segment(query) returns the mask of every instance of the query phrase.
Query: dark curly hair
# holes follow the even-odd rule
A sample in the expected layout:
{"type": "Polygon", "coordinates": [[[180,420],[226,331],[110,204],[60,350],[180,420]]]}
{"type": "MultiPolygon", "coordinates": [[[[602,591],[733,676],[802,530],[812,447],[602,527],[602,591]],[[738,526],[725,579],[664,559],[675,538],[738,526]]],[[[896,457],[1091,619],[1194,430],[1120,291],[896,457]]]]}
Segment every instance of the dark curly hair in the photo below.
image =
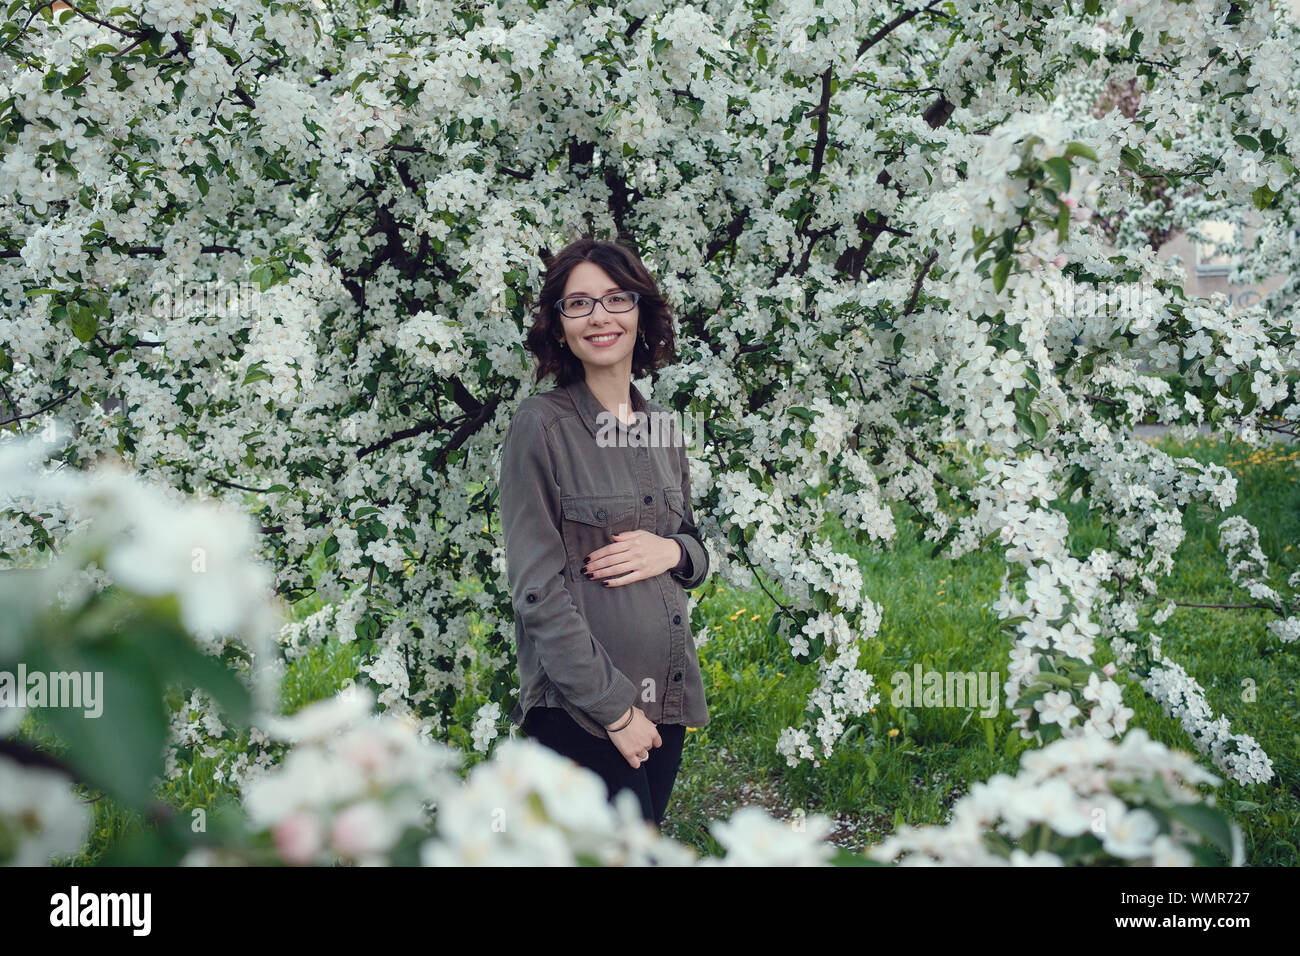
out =
{"type": "Polygon", "coordinates": [[[546,261],[546,275],[538,300],[532,311],[533,323],[526,337],[526,347],[536,357],[535,384],[553,373],[559,387],[584,378],[585,372],[581,360],[575,357],[569,348],[560,346],[558,339],[564,329],[557,307],[572,269],[580,262],[589,261],[602,268],[622,290],[638,292],[638,334],[634,340],[631,375],[634,379],[670,364],[677,355],[671,308],[661,296],[655,281],[634,250],[620,243],[582,238],[571,243],[546,261]],[[640,340],[643,331],[648,348],[640,340]]]}

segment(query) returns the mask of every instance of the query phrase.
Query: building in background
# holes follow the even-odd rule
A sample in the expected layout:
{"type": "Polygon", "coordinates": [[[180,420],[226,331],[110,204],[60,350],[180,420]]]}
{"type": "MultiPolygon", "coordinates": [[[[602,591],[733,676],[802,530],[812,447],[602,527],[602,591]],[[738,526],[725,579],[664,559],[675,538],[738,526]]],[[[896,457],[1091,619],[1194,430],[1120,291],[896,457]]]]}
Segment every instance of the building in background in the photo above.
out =
{"type": "Polygon", "coordinates": [[[1157,251],[1157,257],[1162,261],[1178,256],[1185,268],[1186,280],[1183,287],[1188,297],[1204,297],[1220,291],[1227,297],[1231,305],[1245,307],[1260,304],[1264,297],[1282,284],[1284,278],[1280,275],[1256,282],[1232,283],[1229,276],[1237,264],[1236,257],[1220,253],[1215,243],[1230,243],[1235,229],[1242,229],[1243,247],[1249,248],[1259,223],[1259,216],[1252,209],[1247,224],[1239,226],[1223,220],[1205,220],[1198,227],[1214,242],[1208,243],[1197,242],[1185,234],[1179,234],[1163,244],[1157,251]]]}

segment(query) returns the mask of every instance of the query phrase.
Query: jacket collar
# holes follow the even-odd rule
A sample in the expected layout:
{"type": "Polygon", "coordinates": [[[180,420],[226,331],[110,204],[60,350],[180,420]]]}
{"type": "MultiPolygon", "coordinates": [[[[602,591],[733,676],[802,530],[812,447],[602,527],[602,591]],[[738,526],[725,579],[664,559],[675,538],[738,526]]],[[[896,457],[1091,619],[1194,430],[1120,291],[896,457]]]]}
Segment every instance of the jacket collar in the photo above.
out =
{"type": "MultiPolygon", "coordinates": [[[[606,410],[599,400],[590,389],[584,378],[578,378],[564,387],[571,399],[576,410],[593,437],[597,437],[602,425],[607,429],[610,422],[614,422],[616,427],[624,427],[614,414],[606,410]]],[[[644,429],[649,410],[645,399],[634,383],[630,383],[630,398],[633,411],[639,415],[635,425],[628,429],[628,434],[638,434],[644,429]]]]}

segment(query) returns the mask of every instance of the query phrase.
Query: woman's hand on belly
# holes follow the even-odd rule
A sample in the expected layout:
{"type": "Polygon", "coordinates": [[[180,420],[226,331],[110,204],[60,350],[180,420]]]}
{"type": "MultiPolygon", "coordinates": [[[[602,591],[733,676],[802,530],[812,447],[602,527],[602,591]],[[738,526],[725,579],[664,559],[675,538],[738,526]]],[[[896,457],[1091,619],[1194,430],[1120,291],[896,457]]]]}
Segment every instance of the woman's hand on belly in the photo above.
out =
{"type": "Polygon", "coordinates": [[[682,558],[683,552],[680,544],[675,540],[638,529],[613,534],[614,542],[592,552],[581,570],[590,579],[603,581],[606,586],[614,587],[656,577],[676,566],[682,558]]]}

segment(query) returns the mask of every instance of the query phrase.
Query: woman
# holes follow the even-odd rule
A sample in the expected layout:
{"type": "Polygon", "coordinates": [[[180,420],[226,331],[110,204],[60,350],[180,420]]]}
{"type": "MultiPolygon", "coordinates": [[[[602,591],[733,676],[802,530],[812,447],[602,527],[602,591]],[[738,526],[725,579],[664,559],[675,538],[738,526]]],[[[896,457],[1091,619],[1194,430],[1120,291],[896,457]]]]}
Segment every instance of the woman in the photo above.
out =
{"type": "Polygon", "coordinates": [[[675,352],[671,313],[637,254],[619,243],[584,240],[569,245],[550,261],[527,344],[537,358],[536,382],[554,373],[557,387],[522,400],[506,433],[499,478],[499,503],[515,622],[521,696],[510,717],[532,737],[601,775],[612,800],[625,787],[637,794],[646,820],[660,825],[679,768],[686,726],[704,727],[709,720],[701,674],[689,624],[686,589],[697,587],[707,575],[710,563],[692,516],[686,450],[680,426],[667,408],[645,400],[630,378],[665,365],[675,352]]]}

